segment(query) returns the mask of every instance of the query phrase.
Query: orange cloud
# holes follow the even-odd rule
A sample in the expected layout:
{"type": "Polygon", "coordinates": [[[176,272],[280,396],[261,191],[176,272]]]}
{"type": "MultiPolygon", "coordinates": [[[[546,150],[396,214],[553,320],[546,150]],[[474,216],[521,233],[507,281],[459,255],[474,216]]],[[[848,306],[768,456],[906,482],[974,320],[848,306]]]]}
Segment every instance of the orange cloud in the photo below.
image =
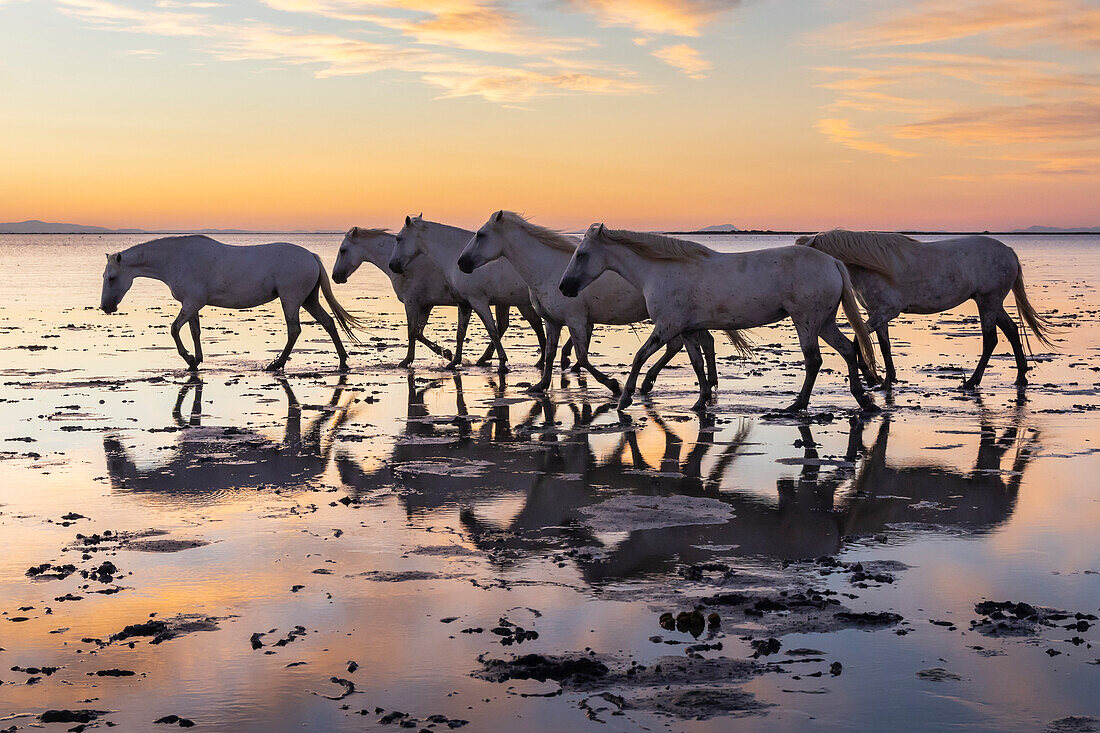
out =
{"type": "Polygon", "coordinates": [[[567,0],[570,6],[595,16],[601,24],[630,27],[648,33],[697,37],[703,28],[716,20],[724,13],[741,5],[740,0],[567,0]]]}
{"type": "Polygon", "coordinates": [[[1038,42],[1082,49],[1100,49],[1100,9],[1093,3],[1076,0],[926,0],[901,9],[882,12],[869,19],[836,24],[811,35],[816,42],[853,48],[877,46],[900,46],[926,44],[984,35],[997,44],[1011,46],[1027,45],[1038,42]]]}
{"type": "MultiPolygon", "coordinates": [[[[645,85],[627,77],[632,75],[614,69],[601,73],[595,67],[583,73],[562,62],[546,71],[472,62],[423,45],[384,43],[333,34],[300,32],[256,23],[214,23],[205,15],[167,10],[141,10],[107,0],[60,0],[67,13],[112,30],[167,36],[200,37],[209,41],[208,51],[220,59],[231,61],[264,60],[316,67],[315,75],[320,78],[364,74],[390,70],[414,74],[427,84],[445,89],[443,97],[478,96],[493,102],[524,101],[535,97],[575,93],[617,94],[646,91],[645,85]]],[[[432,38],[445,33],[444,26],[456,18],[444,15],[423,23],[421,32],[432,38]]],[[[270,0],[282,9],[297,9],[319,5],[305,0],[270,0]]],[[[424,0],[415,7],[436,10],[458,7],[454,2],[424,0]]],[[[479,33],[467,18],[466,25],[459,21],[472,45],[479,33]]],[[[548,44],[537,51],[559,49],[559,44],[548,44]]],[[[469,2],[465,7],[480,7],[469,2]]]]}
{"type": "Polygon", "coordinates": [[[713,67],[712,63],[702,57],[698,50],[686,44],[679,44],[654,50],[652,55],[662,61],[682,71],[693,79],[701,79],[706,77],[705,72],[713,67]]]}
{"type": "Polygon", "coordinates": [[[839,118],[826,118],[818,121],[815,127],[831,141],[859,151],[888,156],[894,158],[903,158],[916,157],[914,153],[893,148],[885,144],[865,139],[863,132],[853,129],[850,120],[839,118]]]}

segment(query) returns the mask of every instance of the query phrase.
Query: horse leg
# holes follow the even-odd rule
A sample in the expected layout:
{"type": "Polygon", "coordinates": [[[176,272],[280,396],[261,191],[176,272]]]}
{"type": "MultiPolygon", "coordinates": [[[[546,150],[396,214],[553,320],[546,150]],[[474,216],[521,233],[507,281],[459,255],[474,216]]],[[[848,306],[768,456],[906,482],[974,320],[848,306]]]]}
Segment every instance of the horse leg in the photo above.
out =
{"type": "Polygon", "coordinates": [[[198,366],[199,361],[187,351],[180,336],[180,331],[183,325],[196,316],[198,312],[198,308],[194,308],[184,305],[172,324],[170,330],[173,339],[176,345],[178,352],[188,365],[189,370],[196,371],[198,366]]]}
{"type": "Polygon", "coordinates": [[[703,412],[712,398],[711,386],[707,376],[702,347],[700,343],[700,334],[706,331],[699,331],[683,335],[685,346],[699,385],[699,397],[691,409],[696,412],[703,412]]]}
{"type": "Polygon", "coordinates": [[[897,381],[895,368],[892,358],[891,346],[888,328],[888,323],[885,323],[875,331],[876,333],[882,355],[886,373],[883,386],[887,388],[891,386],[897,381]]]}
{"type": "Polygon", "coordinates": [[[683,348],[684,344],[683,339],[676,339],[667,345],[664,353],[658,360],[648,371],[638,391],[643,395],[649,394],[653,387],[656,379],[658,375],[677,353],[683,348]]]}
{"type": "Polygon", "coordinates": [[[541,368],[541,377],[538,383],[528,388],[527,392],[543,393],[551,384],[554,362],[553,356],[556,352],[561,332],[561,325],[546,320],[545,343],[545,353],[550,355],[549,358],[544,359],[541,368]]]}
{"type": "Polygon", "coordinates": [[[659,348],[667,343],[668,339],[662,335],[660,330],[655,327],[653,331],[636,354],[629,374],[618,402],[618,409],[623,410],[630,406],[640,372],[645,363],[659,348]]]}
{"type": "Polygon", "coordinates": [[[467,303],[460,303],[458,307],[458,315],[456,331],[456,347],[453,357],[446,366],[447,369],[455,370],[461,365],[463,347],[466,333],[471,314],[471,306],[467,303]]]}
{"type": "Polygon", "coordinates": [[[713,336],[710,331],[704,330],[697,333],[697,340],[705,355],[707,368],[709,372],[708,378],[708,384],[712,387],[717,387],[718,383],[718,374],[716,360],[715,342],[713,336]]]}
{"type": "MultiPolygon", "coordinates": [[[[495,307],[498,339],[502,339],[510,324],[510,310],[509,306],[498,306],[495,307]]],[[[489,346],[476,363],[477,366],[483,366],[487,364],[491,361],[495,346],[491,339],[489,346]]]]}
{"type": "Polygon", "coordinates": [[[419,318],[418,308],[415,305],[405,303],[407,332],[407,347],[406,356],[396,365],[401,368],[409,367],[413,363],[415,356],[415,347],[418,335],[417,331],[419,318]]]}
{"type": "Polygon", "coordinates": [[[200,338],[200,324],[198,310],[189,321],[190,331],[194,346],[196,364],[193,370],[197,370],[197,366],[203,361],[203,356],[200,338]]]}
{"type": "Polygon", "coordinates": [[[815,383],[818,372],[822,364],[822,359],[818,342],[820,328],[812,328],[809,324],[794,322],[798,334],[800,346],[804,356],[805,376],[803,385],[794,402],[786,408],[785,412],[798,412],[806,409],[815,383]]]}
{"type": "Polygon", "coordinates": [[[571,338],[568,338],[561,352],[561,368],[563,371],[569,368],[570,364],[570,360],[569,355],[573,348],[573,343],[571,338]]]}
{"type": "Polygon", "coordinates": [[[879,411],[872,399],[865,390],[860,376],[857,360],[858,347],[842,333],[834,320],[826,323],[821,332],[821,338],[843,357],[848,366],[848,379],[851,392],[862,409],[868,411],[879,411]]]}
{"type": "Polygon", "coordinates": [[[966,390],[974,390],[979,386],[992,353],[998,342],[997,329],[997,321],[998,311],[1003,310],[1002,307],[994,307],[984,299],[980,300],[976,299],[978,306],[983,338],[983,350],[973,375],[963,383],[962,388],[966,390]]]}
{"type": "Polygon", "coordinates": [[[539,344],[540,352],[540,356],[536,364],[536,369],[541,369],[545,360],[549,359],[552,363],[557,350],[547,350],[543,320],[531,305],[527,304],[516,307],[522,317],[528,322],[535,334],[539,344]]]}
{"type": "Polygon", "coordinates": [[[268,371],[278,371],[284,367],[292,349],[301,332],[299,313],[300,305],[294,303],[293,307],[289,301],[281,300],[282,306],[287,327],[287,343],[280,355],[264,369],[268,371]]]}
{"type": "Polygon", "coordinates": [[[348,367],[347,362],[348,356],[338,333],[334,320],[319,302],[316,288],[304,301],[303,306],[308,313],[323,327],[330,337],[336,349],[340,360],[339,371],[346,372],[348,367]]]}
{"type": "Polygon", "coordinates": [[[434,353],[448,360],[452,358],[453,354],[450,349],[445,348],[424,336],[424,329],[429,321],[432,305],[418,305],[416,324],[416,339],[428,348],[434,353]]]}
{"type": "MultiPolygon", "coordinates": [[[[490,337],[491,346],[495,347],[499,359],[498,372],[504,373],[508,371],[507,358],[504,348],[501,341],[501,336],[493,317],[491,308],[487,302],[483,302],[476,305],[471,304],[472,308],[482,321],[490,337]]],[[[478,364],[482,363],[480,359],[478,364]]]]}
{"type": "Polygon", "coordinates": [[[619,383],[614,379],[609,377],[590,363],[588,356],[588,348],[591,336],[591,326],[582,328],[570,325],[569,329],[571,338],[574,343],[574,347],[577,363],[585,369],[601,384],[608,388],[615,396],[619,395],[621,391],[619,383]]]}
{"type": "Polygon", "coordinates": [[[1012,346],[1017,368],[1016,386],[1026,386],[1028,382],[1026,375],[1028,368],[1027,359],[1021,342],[1019,328],[1017,324],[1005,310],[1002,305],[996,317],[997,325],[1001,330],[1012,346]]]}

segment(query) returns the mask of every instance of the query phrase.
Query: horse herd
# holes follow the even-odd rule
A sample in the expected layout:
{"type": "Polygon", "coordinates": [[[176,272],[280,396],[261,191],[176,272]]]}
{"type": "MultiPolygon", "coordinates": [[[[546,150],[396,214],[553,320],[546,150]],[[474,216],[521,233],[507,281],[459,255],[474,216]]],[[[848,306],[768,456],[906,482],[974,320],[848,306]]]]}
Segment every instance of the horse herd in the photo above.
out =
{"type": "MultiPolygon", "coordinates": [[[[562,353],[562,367],[568,367],[568,351],[575,352],[576,368],[583,369],[618,396],[619,410],[630,406],[644,364],[663,347],[665,352],[648,372],[639,390],[648,393],[661,369],[680,349],[686,349],[699,384],[698,411],[712,401],[717,378],[713,330],[723,331],[742,355],[752,347],[741,331],[791,318],[805,359],[805,378],[790,411],[806,409],[821,364],[820,339],[837,351],[847,363],[849,387],[862,410],[877,410],[864,385],[891,384],[896,379],[887,324],[901,313],[939,313],[973,299],[977,305],[983,338],[982,355],[964,388],[977,388],[1001,330],[1012,346],[1017,368],[1017,385],[1025,385],[1028,366],[1019,328],[1003,304],[1012,290],[1021,319],[1043,345],[1051,346],[1051,322],[1029,304],[1017,254],[1002,242],[986,236],[964,236],[925,244],[902,234],[835,230],[798,238],[794,245],[727,254],[694,242],[651,233],[615,230],[596,223],[579,239],[536,224],[513,212],[498,211],[476,232],[409,216],[399,233],[355,227],[346,232],[331,277],[342,284],[366,261],[386,272],[407,313],[408,348],[400,366],[411,366],[418,341],[459,367],[470,314],[477,313],[492,342],[477,364],[489,363],[495,351],[500,371],[508,370],[502,339],[513,305],[532,328],[539,341],[541,378],[531,391],[548,389],[563,327],[570,335],[562,353]],[[602,372],[589,360],[589,346],[595,324],[630,324],[649,319],[654,329],[637,353],[624,385],[602,372]],[[425,338],[423,330],[435,306],[459,308],[454,353],[425,338]],[[886,372],[884,381],[878,376],[871,334],[877,334],[886,372]],[[854,332],[855,343],[843,334],[837,324],[838,307],[854,332]]],[[[101,300],[103,311],[113,313],[137,276],[164,281],[182,308],[170,327],[176,347],[192,371],[202,362],[199,311],[206,306],[249,308],[279,299],[287,325],[287,344],[268,370],[282,370],[300,333],[299,311],[303,308],[329,332],[345,371],[348,358],[337,328],[353,339],[362,322],[339,305],[319,256],[289,242],[231,247],[200,234],[156,239],[107,256],[101,300]],[[185,323],[190,328],[195,354],[189,354],[179,335],[185,323]],[[333,317],[321,306],[319,294],[329,303],[333,317]]]]}

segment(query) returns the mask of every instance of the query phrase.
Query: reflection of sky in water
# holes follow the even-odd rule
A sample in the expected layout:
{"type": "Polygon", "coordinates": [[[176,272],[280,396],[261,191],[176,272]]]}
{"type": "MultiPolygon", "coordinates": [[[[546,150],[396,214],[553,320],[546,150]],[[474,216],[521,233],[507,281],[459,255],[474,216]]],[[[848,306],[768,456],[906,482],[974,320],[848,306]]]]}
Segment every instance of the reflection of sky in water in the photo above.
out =
{"type": "MultiPolygon", "coordinates": [[[[1037,307],[1078,314],[1061,357],[1037,366],[1026,404],[1017,404],[1009,352],[997,350],[980,399],[953,392],[959,377],[938,367],[971,368],[981,345],[967,307],[941,318],[908,317],[892,330],[902,384],[893,413],[852,429],[838,359],[828,353],[812,406],[837,418],[808,428],[761,417],[799,384],[801,371],[787,328],[758,329],[757,342],[782,346],[748,365],[722,359],[718,410],[704,428],[685,408],[694,398],[693,376],[682,359],[659,380],[653,409],[637,406],[631,431],[617,427],[600,388],[570,375],[545,404],[524,397],[522,386],[533,379],[531,337],[505,337],[517,369],[504,381],[472,367],[457,381],[422,349],[414,382],[392,367],[404,334],[403,318],[383,276],[366,266],[336,293],[354,310],[372,314],[365,343],[352,349],[353,372],[339,388],[327,336],[307,324],[284,384],[256,370],[283,341],[282,321],[270,307],[240,314],[212,309],[202,315],[206,363],[198,402],[166,333],[175,309],[160,284],[138,280],[115,318],[96,312],[102,256],[141,237],[82,237],[58,246],[5,237],[0,341],[5,357],[0,472],[0,582],[2,667],[58,665],[64,669],[31,687],[15,671],[0,674],[2,708],[11,712],[86,705],[120,711],[109,719],[135,728],[174,712],[211,727],[272,728],[289,721],[358,729],[378,716],[351,716],[309,690],[337,695],[329,676],[350,677],[363,692],[344,700],[354,710],[376,707],[470,719],[476,729],[579,726],[587,721],[569,699],[519,698],[468,676],[481,652],[507,652],[486,635],[458,633],[508,616],[541,634],[520,651],[623,650],[645,660],[671,651],[649,642],[669,589],[694,587],[678,575],[682,565],[719,559],[745,574],[790,579],[808,572],[780,560],[839,552],[842,560],[900,560],[912,566],[891,585],[856,591],[855,610],[896,610],[911,623],[909,635],[852,631],[784,638],[785,647],[811,646],[844,663],[843,676],[811,684],[772,674],[747,685],[778,708],[739,724],[762,728],[819,724],[864,728],[886,720],[996,728],[1032,729],[1060,716],[1096,712],[1087,651],[1056,642],[1021,644],[946,631],[928,620],[952,619],[965,632],[981,597],[1097,612],[1097,569],[1096,420],[1069,405],[1097,405],[1096,275],[1100,261],[1094,238],[1014,238],[1037,307]],[[81,563],[67,548],[77,532],[150,528],[211,544],[177,553],[118,552],[123,591],[109,597],[80,591],[83,579],[29,582],[23,571],[44,561],[81,563]],[[725,524],[619,527],[591,508],[622,495],[659,503],[669,497],[722,500],[734,515],[725,524]],[[199,613],[222,618],[219,631],[194,633],[157,646],[89,645],[153,614],[199,613]],[[249,646],[250,634],[276,628],[269,642],[299,625],[308,633],[269,656],[249,646]],[[945,665],[965,679],[951,687],[918,681],[917,669],[945,665]],[[360,573],[415,571],[436,574],[420,581],[378,582],[360,573]],[[85,675],[114,666],[146,675],[116,680],[85,675]],[[1006,657],[978,657],[967,645],[1005,649],[1006,657]],[[59,526],[70,510],[92,518],[59,526]],[[782,692],[826,687],[827,696],[782,692]],[[54,601],[70,591],[84,600],[54,601]]],[[[644,330],[606,329],[595,350],[610,372],[623,371],[644,330]]],[[[433,337],[450,341],[453,315],[433,319],[433,337]]],[[[328,263],[337,237],[309,237],[328,263]]],[[[744,658],[748,647],[731,635],[724,653],[744,658]]],[[[716,240],[728,247],[757,246],[761,238],[716,240]]],[[[847,593],[843,576],[813,582],[847,593]]],[[[485,337],[472,326],[472,355],[485,337]]],[[[719,731],[727,721],[693,724],[719,731]]]]}

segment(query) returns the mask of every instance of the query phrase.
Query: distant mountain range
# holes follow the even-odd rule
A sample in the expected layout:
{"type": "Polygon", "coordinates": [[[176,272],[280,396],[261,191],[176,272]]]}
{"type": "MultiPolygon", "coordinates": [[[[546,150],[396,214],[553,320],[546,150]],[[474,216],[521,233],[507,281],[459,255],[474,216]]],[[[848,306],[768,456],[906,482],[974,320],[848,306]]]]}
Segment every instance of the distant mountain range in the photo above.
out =
{"type": "MultiPolygon", "coordinates": [[[[210,234],[239,234],[264,233],[264,231],[237,229],[209,229],[183,230],[150,230],[135,228],[114,229],[89,225],[45,222],[40,220],[29,220],[21,222],[0,223],[0,234],[176,234],[187,233],[210,234]]],[[[309,230],[294,230],[286,233],[314,233],[309,230]]]]}
{"type": "MultiPolygon", "coordinates": [[[[179,234],[183,233],[222,234],[291,233],[295,234],[314,233],[340,233],[335,231],[331,232],[319,232],[311,230],[296,230],[284,232],[274,232],[262,230],[228,229],[164,230],[150,230],[134,228],[114,229],[90,225],[46,222],[39,220],[29,220],[21,222],[0,223],[0,234],[179,234]]],[[[1036,225],[1023,229],[1017,229],[1007,233],[1057,234],[1074,233],[1091,233],[1100,234],[1100,226],[1067,228],[1036,225]]],[[[673,232],[676,233],[734,233],[744,231],[731,224],[707,226],[692,232],[673,232]]],[[[928,231],[927,233],[951,233],[944,231],[928,231]]]]}

